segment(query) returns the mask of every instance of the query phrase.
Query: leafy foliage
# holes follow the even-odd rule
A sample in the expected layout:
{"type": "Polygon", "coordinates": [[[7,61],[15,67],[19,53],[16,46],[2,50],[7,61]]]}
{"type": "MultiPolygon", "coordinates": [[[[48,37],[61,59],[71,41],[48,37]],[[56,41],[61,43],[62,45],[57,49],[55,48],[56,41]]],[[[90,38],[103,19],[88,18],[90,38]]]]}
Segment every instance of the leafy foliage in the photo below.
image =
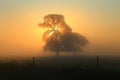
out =
{"type": "Polygon", "coordinates": [[[60,51],[75,52],[81,51],[83,47],[87,45],[89,42],[85,37],[75,32],[72,32],[71,26],[70,28],[66,23],[64,19],[64,16],[62,15],[54,14],[50,14],[44,17],[44,22],[39,24],[40,27],[45,28],[46,28],[46,30],[44,34],[43,33],[43,38],[46,43],[44,47],[43,46],[44,51],[55,51],[57,53],[61,52],[60,51]]]}

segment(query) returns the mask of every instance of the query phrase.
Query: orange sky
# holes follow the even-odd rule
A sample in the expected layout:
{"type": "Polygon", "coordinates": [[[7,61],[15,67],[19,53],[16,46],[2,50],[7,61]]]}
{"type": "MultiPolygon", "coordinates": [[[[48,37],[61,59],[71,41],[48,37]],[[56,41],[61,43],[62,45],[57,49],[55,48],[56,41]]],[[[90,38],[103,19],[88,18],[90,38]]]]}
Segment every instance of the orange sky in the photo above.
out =
{"type": "Polygon", "coordinates": [[[12,1],[6,0],[1,0],[0,3],[0,12],[1,10],[0,17],[0,57],[5,56],[5,57],[16,56],[28,56],[41,55],[45,55],[41,53],[43,44],[42,37],[44,30],[38,27],[38,23],[42,22],[43,21],[43,17],[48,14],[60,14],[64,15],[66,21],[69,26],[71,26],[74,32],[78,32],[83,35],[86,36],[90,43],[84,50],[83,53],[89,55],[119,55],[120,53],[120,36],[119,38],[120,30],[120,12],[118,9],[120,8],[119,4],[116,4],[120,1],[117,2],[113,0],[105,0],[105,2],[92,0],[89,2],[90,0],[85,0],[87,1],[81,0],[75,0],[68,3],[68,0],[65,1],[63,0],[60,1],[54,0],[51,3],[49,0],[23,1],[25,0],[18,1],[20,0],[10,0],[12,1]]]}

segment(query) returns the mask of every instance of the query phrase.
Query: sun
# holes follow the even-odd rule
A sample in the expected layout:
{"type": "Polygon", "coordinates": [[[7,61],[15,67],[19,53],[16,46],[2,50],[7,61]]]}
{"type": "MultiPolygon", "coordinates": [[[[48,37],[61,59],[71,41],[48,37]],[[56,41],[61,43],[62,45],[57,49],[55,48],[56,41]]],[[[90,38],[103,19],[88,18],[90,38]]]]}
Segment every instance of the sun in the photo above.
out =
{"type": "Polygon", "coordinates": [[[49,33],[48,36],[48,37],[53,36],[51,35],[55,32],[53,31],[49,33]]]}
{"type": "Polygon", "coordinates": [[[55,28],[51,27],[53,28],[46,28],[46,32],[48,30],[52,31],[47,35],[49,36],[47,37],[52,36],[53,33],[60,31],[59,27],[57,26],[53,27],[55,28]]]}

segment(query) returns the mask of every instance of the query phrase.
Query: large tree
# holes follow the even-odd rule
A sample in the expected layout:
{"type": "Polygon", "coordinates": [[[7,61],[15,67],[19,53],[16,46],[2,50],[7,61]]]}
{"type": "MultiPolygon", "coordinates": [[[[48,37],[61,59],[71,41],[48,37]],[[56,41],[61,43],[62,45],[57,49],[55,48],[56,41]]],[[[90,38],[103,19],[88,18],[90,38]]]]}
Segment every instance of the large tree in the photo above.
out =
{"type": "Polygon", "coordinates": [[[70,28],[66,23],[64,19],[64,16],[62,15],[54,14],[50,14],[44,17],[44,22],[39,24],[39,26],[46,29],[45,33],[43,34],[43,38],[46,43],[44,47],[43,46],[44,51],[55,51],[57,55],[58,56],[59,56],[59,52],[62,51],[73,52],[75,53],[82,50],[82,48],[88,44],[88,40],[83,36],[77,33],[72,32],[71,26],[70,28]]]}
{"type": "Polygon", "coordinates": [[[45,47],[44,45],[44,50],[47,51],[56,51],[56,52],[58,56],[60,51],[65,52],[73,52],[75,56],[76,51],[77,52],[80,52],[84,46],[86,46],[88,44],[88,40],[83,36],[77,33],[70,32],[65,34],[60,35],[60,36],[57,40],[53,38],[55,37],[51,35],[46,43],[45,47]]]}

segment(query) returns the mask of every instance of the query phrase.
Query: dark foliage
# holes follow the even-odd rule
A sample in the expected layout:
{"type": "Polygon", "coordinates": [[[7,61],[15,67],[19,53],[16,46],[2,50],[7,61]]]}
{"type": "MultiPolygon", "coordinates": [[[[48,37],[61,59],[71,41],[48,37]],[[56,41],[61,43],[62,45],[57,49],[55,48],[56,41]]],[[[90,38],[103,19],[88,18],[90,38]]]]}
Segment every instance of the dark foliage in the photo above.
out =
{"type": "Polygon", "coordinates": [[[50,14],[44,17],[44,23],[40,23],[39,26],[43,28],[46,28],[47,29],[43,36],[43,38],[46,43],[44,47],[43,46],[44,51],[55,51],[57,54],[58,56],[60,51],[72,52],[77,53],[75,52],[80,52],[84,46],[86,46],[89,42],[85,37],[77,33],[72,32],[71,26],[70,28],[66,23],[64,19],[64,16],[62,15],[54,14],[50,14]]]}

